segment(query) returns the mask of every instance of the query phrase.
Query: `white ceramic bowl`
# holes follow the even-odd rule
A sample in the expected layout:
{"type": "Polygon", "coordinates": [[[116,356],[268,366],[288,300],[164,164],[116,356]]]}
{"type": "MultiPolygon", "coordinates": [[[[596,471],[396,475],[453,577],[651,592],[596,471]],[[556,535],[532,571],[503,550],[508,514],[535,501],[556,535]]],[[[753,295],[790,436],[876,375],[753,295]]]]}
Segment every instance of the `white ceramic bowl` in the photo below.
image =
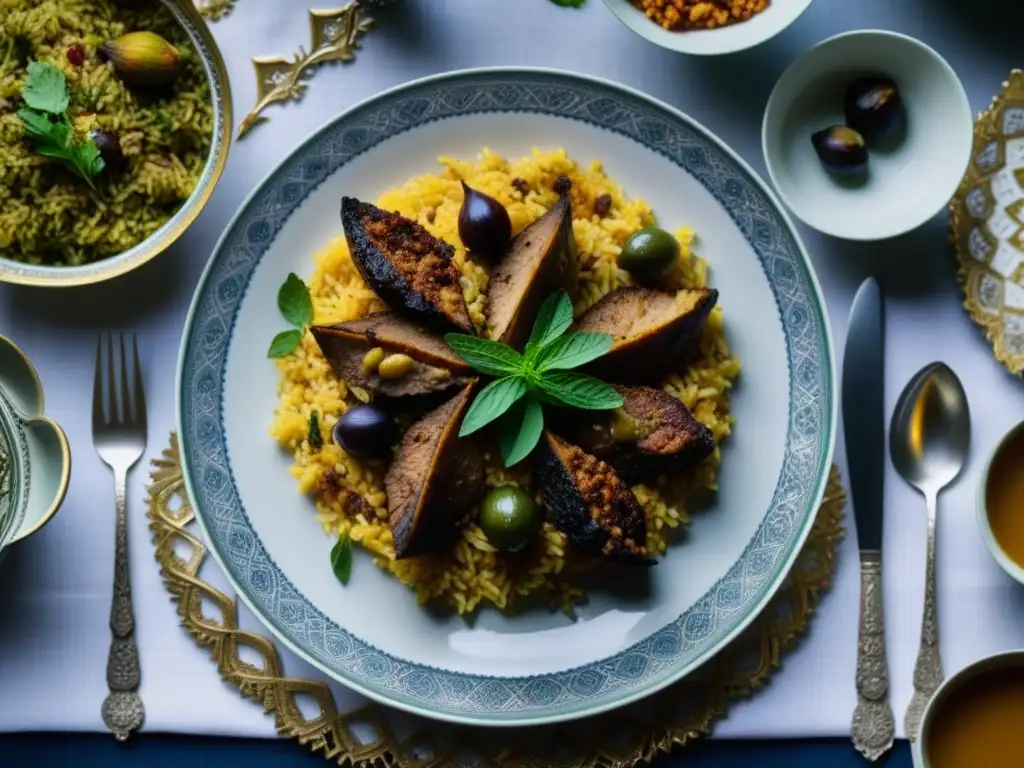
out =
{"type": "Polygon", "coordinates": [[[973,118],[964,88],[948,63],[930,47],[910,37],[887,31],[866,30],[841,34],[821,42],[801,56],[780,78],[767,102],[762,129],[762,145],[769,176],[786,205],[808,225],[824,233],[851,240],[881,240],[915,229],[946,207],[968,167],[973,139],[973,118]],[[867,177],[861,184],[838,181],[824,169],[810,141],[812,133],[844,122],[842,103],[845,89],[856,77],[879,74],[894,79],[903,97],[907,117],[904,135],[868,144],[871,152],[867,177]]]}
{"type": "Polygon", "coordinates": [[[987,489],[990,471],[995,458],[1014,436],[1024,428],[1024,421],[1009,430],[1001,439],[987,460],[977,491],[976,510],[977,522],[981,536],[991,555],[1007,574],[1024,585],[1024,569],[1008,556],[996,539],[989,522],[987,504],[987,489]]]}
{"type": "Polygon", "coordinates": [[[696,55],[721,55],[753,47],[775,36],[793,23],[811,4],[812,0],[773,0],[766,10],[746,21],[711,30],[697,30],[682,32],[669,31],[651,21],[628,0],[605,0],[605,4],[627,27],[640,36],[662,47],[678,52],[696,55]]]}
{"type": "MultiPolygon", "coordinates": [[[[1010,651],[996,654],[977,660],[946,680],[940,687],[930,701],[923,716],[918,737],[912,745],[912,758],[914,768],[930,768],[931,764],[927,750],[927,739],[934,717],[946,699],[958,688],[981,674],[997,670],[1009,669],[1024,666],[1024,651],[1010,651]]],[[[976,768],[985,768],[980,762],[976,768]]],[[[975,768],[975,766],[965,766],[965,768],[975,768]]]]}

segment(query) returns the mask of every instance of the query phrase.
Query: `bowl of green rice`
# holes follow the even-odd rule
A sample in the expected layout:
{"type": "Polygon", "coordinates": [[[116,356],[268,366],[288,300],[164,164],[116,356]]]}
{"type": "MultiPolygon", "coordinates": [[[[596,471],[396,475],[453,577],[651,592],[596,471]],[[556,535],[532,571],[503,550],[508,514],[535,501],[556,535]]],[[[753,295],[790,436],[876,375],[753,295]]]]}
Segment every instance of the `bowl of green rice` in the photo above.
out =
{"type": "Polygon", "coordinates": [[[185,231],[205,206],[223,170],[230,144],[231,104],[227,72],[216,42],[191,2],[172,0],[0,0],[0,197],[0,281],[48,287],[67,287],[104,281],[132,270],[163,252],[185,231]]]}

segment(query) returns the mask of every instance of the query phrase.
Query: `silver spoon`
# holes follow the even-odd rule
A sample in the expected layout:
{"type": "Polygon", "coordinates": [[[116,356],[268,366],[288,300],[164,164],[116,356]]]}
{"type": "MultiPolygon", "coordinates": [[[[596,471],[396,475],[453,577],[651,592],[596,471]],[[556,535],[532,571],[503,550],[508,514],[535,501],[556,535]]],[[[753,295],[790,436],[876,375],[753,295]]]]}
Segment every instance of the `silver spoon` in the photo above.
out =
{"type": "Polygon", "coordinates": [[[920,370],[905,387],[894,411],[890,433],[890,448],[894,465],[903,478],[923,494],[927,505],[927,562],[924,612],[919,652],[914,671],[914,694],[906,712],[904,724],[910,742],[916,741],[922,716],[928,702],[944,678],[939,647],[935,568],[936,511],[938,493],[955,479],[964,464],[970,440],[970,416],[966,395],[956,374],[944,363],[933,363],[920,370]]]}

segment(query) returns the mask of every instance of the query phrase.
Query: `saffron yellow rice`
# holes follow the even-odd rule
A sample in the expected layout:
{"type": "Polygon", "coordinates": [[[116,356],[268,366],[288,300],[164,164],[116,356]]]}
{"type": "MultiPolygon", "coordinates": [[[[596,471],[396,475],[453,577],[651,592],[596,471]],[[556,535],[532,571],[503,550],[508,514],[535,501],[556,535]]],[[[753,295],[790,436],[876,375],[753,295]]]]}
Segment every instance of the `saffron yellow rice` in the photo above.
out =
{"type": "MultiPolygon", "coordinates": [[[[295,354],[280,361],[280,400],[270,433],[295,458],[291,471],[298,482],[298,492],[315,498],[317,516],[328,536],[346,535],[372,553],[374,562],[414,589],[420,602],[439,601],[464,614],[487,602],[505,610],[530,595],[546,596],[553,608],[567,609],[583,596],[584,573],[602,564],[569,548],[565,536],[546,523],[537,545],[513,557],[494,551],[476,524],[467,526],[450,549],[413,559],[396,560],[387,519],[383,469],[350,458],[331,439],[331,427],[350,404],[369,401],[370,394],[336,379],[311,334],[307,334],[295,354]],[[324,444],[318,451],[308,441],[310,413],[316,411],[324,444]]],[[[572,179],[573,229],[581,263],[578,315],[611,290],[631,283],[630,275],[617,267],[617,256],[628,235],[655,222],[651,209],[642,199],[629,199],[597,161],[582,167],[560,150],[508,161],[485,149],[474,162],[440,158],[440,172],[415,178],[381,196],[376,204],[410,217],[455,247],[455,260],[462,272],[461,283],[473,322],[483,329],[488,270],[470,260],[458,236],[457,219],[463,195],[460,180],[505,204],[516,232],[537,218],[558,200],[552,186],[561,174],[572,179]],[[602,218],[595,210],[595,202],[603,195],[611,196],[611,207],[602,218]]],[[[665,378],[662,389],[680,399],[713,433],[718,445],[731,431],[729,391],[740,370],[739,361],[728,353],[720,305],[713,311],[700,340],[700,354],[685,368],[665,378]]],[[[342,234],[316,256],[316,270],[309,285],[317,324],[342,322],[385,308],[358,275],[342,234]]],[[[649,552],[661,556],[672,541],[672,532],[687,521],[686,499],[697,490],[715,490],[720,454],[717,446],[713,454],[683,476],[661,479],[656,487],[636,486],[633,490],[646,511],[649,552]]],[[[676,232],[682,256],[664,283],[674,289],[706,285],[708,264],[691,252],[695,232],[687,227],[676,232]]],[[[488,485],[514,484],[529,488],[529,460],[507,471],[497,456],[488,456],[488,485]]],[[[328,562],[324,563],[325,578],[331,578],[328,562]]]]}

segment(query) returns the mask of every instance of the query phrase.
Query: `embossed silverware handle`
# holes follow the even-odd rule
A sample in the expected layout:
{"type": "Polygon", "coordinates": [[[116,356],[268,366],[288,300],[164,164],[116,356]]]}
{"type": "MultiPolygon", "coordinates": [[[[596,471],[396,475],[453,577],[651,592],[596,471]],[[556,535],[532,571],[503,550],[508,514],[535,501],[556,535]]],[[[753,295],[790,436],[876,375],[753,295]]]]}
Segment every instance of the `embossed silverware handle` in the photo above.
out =
{"type": "Polygon", "coordinates": [[[127,472],[115,470],[116,516],[114,589],[110,618],[112,641],[109,651],[106,674],[109,692],[102,706],[103,720],[118,741],[123,741],[143,723],[144,707],[137,692],[141,679],[139,656],[133,635],[134,627],[128,554],[126,495],[127,472]]]}
{"type": "Polygon", "coordinates": [[[861,596],[856,684],[858,699],[852,722],[852,737],[855,748],[869,760],[875,761],[892,747],[895,730],[894,716],[889,701],[889,676],[886,658],[880,552],[861,552],[861,596]]]}
{"type": "Polygon", "coordinates": [[[939,635],[935,565],[935,544],[936,540],[937,498],[930,494],[927,498],[928,513],[927,520],[927,558],[925,589],[925,601],[919,650],[914,672],[914,693],[905,715],[904,725],[908,739],[912,742],[916,740],[924,712],[930,700],[943,681],[944,675],[939,647],[939,635]]]}

